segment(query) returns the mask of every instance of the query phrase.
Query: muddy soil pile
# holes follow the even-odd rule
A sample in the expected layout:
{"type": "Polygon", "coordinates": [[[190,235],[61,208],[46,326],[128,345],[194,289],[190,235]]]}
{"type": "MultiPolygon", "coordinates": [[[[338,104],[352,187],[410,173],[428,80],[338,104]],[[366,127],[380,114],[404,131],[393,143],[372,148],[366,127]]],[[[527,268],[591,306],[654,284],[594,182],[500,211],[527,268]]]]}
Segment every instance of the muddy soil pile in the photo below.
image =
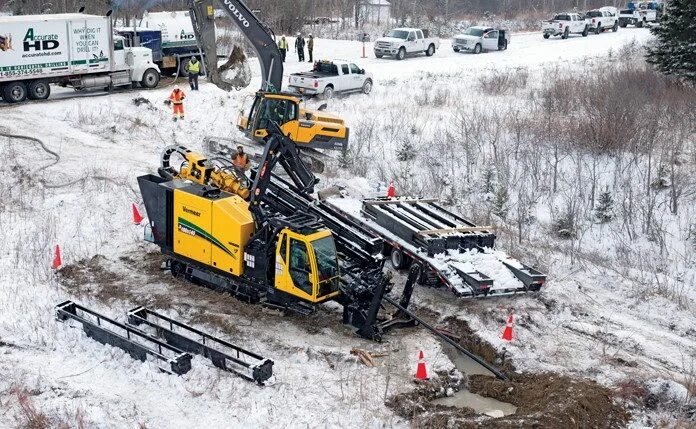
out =
{"type": "Polygon", "coordinates": [[[613,428],[625,426],[630,415],[615,400],[613,391],[590,380],[571,378],[552,373],[534,374],[516,374],[512,361],[490,344],[478,337],[465,321],[450,317],[445,319],[441,325],[459,337],[459,344],[501,369],[510,378],[507,382],[483,375],[473,375],[468,378],[468,384],[464,385],[451,374],[441,374],[442,379],[436,379],[410,392],[394,396],[386,403],[400,416],[410,419],[416,428],[441,428],[445,427],[468,428],[613,428]],[[473,393],[515,405],[517,409],[516,414],[498,418],[492,418],[476,414],[471,409],[442,406],[430,403],[433,399],[445,396],[447,388],[457,391],[465,387],[473,393]]]}

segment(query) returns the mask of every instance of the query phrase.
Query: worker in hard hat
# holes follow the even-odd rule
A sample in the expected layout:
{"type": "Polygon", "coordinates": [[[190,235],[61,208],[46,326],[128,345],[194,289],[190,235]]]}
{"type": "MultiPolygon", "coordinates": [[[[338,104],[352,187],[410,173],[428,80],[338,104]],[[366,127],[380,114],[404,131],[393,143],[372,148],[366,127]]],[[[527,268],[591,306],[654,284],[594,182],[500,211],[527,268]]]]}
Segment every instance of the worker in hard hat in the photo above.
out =
{"type": "Polygon", "coordinates": [[[188,79],[191,90],[198,90],[198,78],[200,74],[200,63],[196,57],[191,57],[186,65],[185,69],[188,73],[188,79]]]}
{"type": "Polygon", "coordinates": [[[232,158],[233,164],[238,167],[245,171],[249,170],[251,166],[248,155],[244,151],[243,146],[239,145],[235,154],[232,158]]]}
{"type": "Polygon", "coordinates": [[[280,51],[281,55],[282,62],[285,62],[287,50],[288,50],[288,43],[284,35],[283,35],[277,43],[279,51],[280,51]]]}
{"type": "Polygon", "coordinates": [[[184,112],[183,101],[186,96],[184,92],[180,89],[176,84],[168,100],[173,106],[173,120],[176,121],[179,119],[184,120],[184,112]]]}

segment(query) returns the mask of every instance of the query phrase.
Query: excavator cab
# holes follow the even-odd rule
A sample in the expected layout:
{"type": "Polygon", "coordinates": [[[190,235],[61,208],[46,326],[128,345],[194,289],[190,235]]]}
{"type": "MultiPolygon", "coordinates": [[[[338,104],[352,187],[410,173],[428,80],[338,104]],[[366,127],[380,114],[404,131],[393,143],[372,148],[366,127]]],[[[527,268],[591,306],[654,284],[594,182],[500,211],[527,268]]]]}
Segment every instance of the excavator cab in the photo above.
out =
{"type": "Polygon", "coordinates": [[[331,299],[339,294],[340,275],[336,249],[333,237],[328,229],[305,234],[285,228],[279,236],[276,248],[275,281],[275,289],[291,295],[300,300],[311,303],[320,303],[331,299]]]}
{"type": "Polygon", "coordinates": [[[336,117],[323,112],[304,109],[301,104],[301,99],[293,94],[281,93],[273,93],[258,91],[248,112],[244,107],[240,110],[237,125],[249,138],[260,141],[269,134],[268,130],[269,122],[273,121],[279,124],[282,132],[292,140],[301,148],[345,150],[347,148],[349,132],[342,119],[336,117]]]}

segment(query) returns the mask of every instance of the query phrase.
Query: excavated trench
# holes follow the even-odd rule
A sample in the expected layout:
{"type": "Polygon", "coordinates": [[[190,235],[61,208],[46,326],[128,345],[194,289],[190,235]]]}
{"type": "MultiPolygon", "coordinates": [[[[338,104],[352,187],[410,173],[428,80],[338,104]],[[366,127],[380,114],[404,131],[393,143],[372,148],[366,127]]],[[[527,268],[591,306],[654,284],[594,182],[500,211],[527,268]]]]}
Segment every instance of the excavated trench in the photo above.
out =
{"type": "Polygon", "coordinates": [[[442,347],[464,377],[456,373],[438,373],[438,377],[419,386],[411,392],[395,395],[386,402],[397,414],[410,420],[414,427],[423,428],[455,427],[460,428],[610,428],[625,427],[630,415],[615,399],[615,391],[588,379],[576,379],[553,373],[532,374],[515,372],[515,368],[510,359],[477,336],[465,321],[450,317],[443,321],[442,326],[459,337],[459,344],[501,369],[509,379],[504,381],[494,377],[474,361],[460,355],[453,355],[454,348],[442,347]]]}

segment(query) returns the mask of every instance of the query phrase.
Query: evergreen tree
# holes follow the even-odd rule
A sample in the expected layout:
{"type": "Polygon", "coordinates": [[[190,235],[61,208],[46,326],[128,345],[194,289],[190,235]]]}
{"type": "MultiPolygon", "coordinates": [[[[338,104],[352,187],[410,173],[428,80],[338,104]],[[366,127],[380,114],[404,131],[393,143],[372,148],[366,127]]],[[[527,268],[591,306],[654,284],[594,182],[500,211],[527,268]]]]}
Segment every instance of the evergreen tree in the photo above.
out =
{"type": "Polygon", "coordinates": [[[397,152],[397,159],[402,162],[409,161],[413,160],[416,156],[417,151],[413,144],[410,140],[406,140],[401,147],[397,152]]]}
{"type": "Polygon", "coordinates": [[[666,5],[665,14],[659,26],[653,27],[651,31],[657,38],[656,45],[648,49],[647,60],[665,74],[671,74],[687,80],[696,84],[696,0],[670,0],[666,5]]]}
{"type": "Polygon", "coordinates": [[[506,218],[509,209],[508,204],[509,197],[507,189],[503,185],[495,192],[495,199],[493,204],[493,208],[492,212],[498,216],[502,219],[506,218]]]}
{"type": "Polygon", "coordinates": [[[614,218],[613,208],[614,202],[610,192],[608,188],[604,192],[600,194],[596,209],[595,210],[595,217],[600,223],[604,223],[608,222],[614,218]]]}
{"type": "Polygon", "coordinates": [[[495,191],[495,170],[493,166],[488,166],[484,172],[484,184],[483,182],[484,187],[483,191],[487,194],[493,194],[495,191]]]}

